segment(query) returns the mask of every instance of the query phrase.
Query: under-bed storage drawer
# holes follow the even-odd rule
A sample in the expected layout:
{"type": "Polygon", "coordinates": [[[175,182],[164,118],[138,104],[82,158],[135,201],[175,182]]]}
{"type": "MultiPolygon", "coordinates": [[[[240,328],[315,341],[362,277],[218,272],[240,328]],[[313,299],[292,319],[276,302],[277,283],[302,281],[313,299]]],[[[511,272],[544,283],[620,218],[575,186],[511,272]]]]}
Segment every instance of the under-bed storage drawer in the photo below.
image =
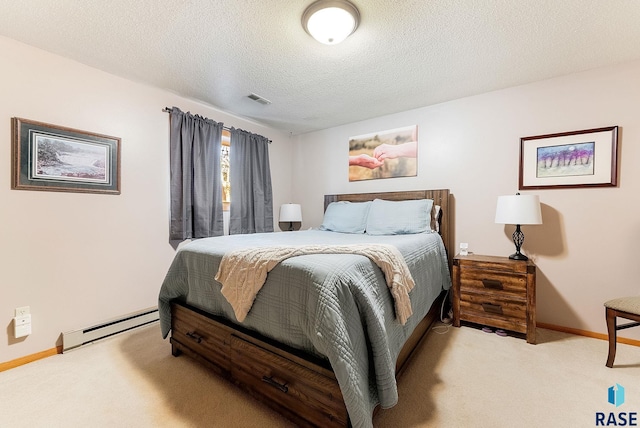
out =
{"type": "Polygon", "coordinates": [[[183,353],[202,362],[219,374],[230,380],[301,427],[345,427],[349,425],[348,415],[338,383],[329,367],[286,351],[276,346],[267,339],[261,339],[237,328],[231,328],[226,321],[179,302],[173,302],[171,306],[172,314],[172,351],[175,356],[183,353]]]}
{"type": "Polygon", "coordinates": [[[308,421],[317,426],[346,426],[348,419],[341,392],[336,381],[296,363],[275,354],[261,347],[236,337],[232,336],[231,340],[232,378],[257,398],[268,397],[271,406],[275,405],[280,412],[286,414],[291,412],[295,415],[303,413],[308,421]]]}
{"type": "Polygon", "coordinates": [[[171,343],[181,351],[213,364],[214,370],[223,375],[228,376],[231,370],[231,364],[229,359],[231,335],[228,329],[223,328],[208,318],[188,310],[181,305],[173,304],[172,309],[172,328],[171,343]]]}

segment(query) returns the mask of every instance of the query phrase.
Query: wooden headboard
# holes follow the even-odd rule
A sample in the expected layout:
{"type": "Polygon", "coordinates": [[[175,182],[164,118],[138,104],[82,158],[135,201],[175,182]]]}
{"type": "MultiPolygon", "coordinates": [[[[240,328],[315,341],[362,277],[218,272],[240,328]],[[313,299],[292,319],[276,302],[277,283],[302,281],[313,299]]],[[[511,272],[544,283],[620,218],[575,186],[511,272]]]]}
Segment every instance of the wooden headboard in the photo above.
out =
{"type": "Polygon", "coordinates": [[[450,193],[449,189],[438,189],[436,190],[425,190],[405,191],[391,192],[369,193],[347,194],[325,195],[324,200],[324,210],[332,202],[342,201],[359,202],[371,201],[375,199],[381,199],[393,201],[423,199],[434,199],[434,207],[432,210],[432,219],[435,211],[435,205],[441,206],[440,232],[450,260],[453,254],[451,245],[451,241],[453,234],[453,230],[450,223],[450,208],[449,203],[450,197],[450,193]]]}

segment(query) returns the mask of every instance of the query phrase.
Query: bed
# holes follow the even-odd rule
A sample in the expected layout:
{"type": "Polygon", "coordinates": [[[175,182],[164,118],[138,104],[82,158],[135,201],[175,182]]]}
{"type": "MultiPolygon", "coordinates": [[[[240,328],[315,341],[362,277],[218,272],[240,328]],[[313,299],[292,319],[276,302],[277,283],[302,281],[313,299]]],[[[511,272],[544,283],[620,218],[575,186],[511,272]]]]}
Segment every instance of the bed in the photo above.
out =
{"type": "MultiPolygon", "coordinates": [[[[218,237],[198,240],[184,246],[178,251],[160,290],[159,305],[162,333],[165,338],[171,332],[172,355],[185,354],[201,362],[301,426],[370,426],[374,409],[391,407],[398,401],[396,379],[434,320],[440,315],[442,299],[451,284],[448,251],[451,234],[449,219],[449,191],[445,189],[401,192],[331,195],[325,196],[325,225],[330,223],[328,215],[336,212],[336,206],[353,208],[382,203],[387,212],[394,202],[414,201],[427,209],[428,230],[420,233],[371,235],[358,230],[345,233],[334,229],[218,237]],[[272,268],[243,322],[223,294],[222,286],[214,279],[225,255],[251,248],[267,246],[267,242],[278,247],[315,245],[348,247],[352,245],[392,247],[402,254],[415,285],[409,292],[412,312],[403,324],[399,321],[398,298],[375,261],[359,254],[309,254],[285,259],[272,268]]],[[[372,234],[376,226],[371,224],[374,209],[366,209],[372,234]]]]}

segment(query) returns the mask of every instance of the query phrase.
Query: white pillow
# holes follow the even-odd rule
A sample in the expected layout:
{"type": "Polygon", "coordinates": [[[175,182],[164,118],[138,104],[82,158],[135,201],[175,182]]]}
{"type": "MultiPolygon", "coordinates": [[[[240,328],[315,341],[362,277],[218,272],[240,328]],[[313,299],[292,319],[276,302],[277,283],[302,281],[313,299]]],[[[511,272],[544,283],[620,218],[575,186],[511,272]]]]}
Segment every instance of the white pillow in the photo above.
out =
{"type": "Polygon", "coordinates": [[[433,204],[433,199],[426,199],[399,201],[391,201],[375,199],[372,203],[368,216],[366,226],[366,233],[372,235],[385,235],[408,234],[422,233],[431,230],[431,212],[433,204]]]}
{"type": "Polygon", "coordinates": [[[371,205],[371,201],[363,202],[353,202],[341,201],[330,203],[325,212],[323,222],[319,229],[321,230],[348,233],[364,233],[366,225],[368,212],[371,205]]]}

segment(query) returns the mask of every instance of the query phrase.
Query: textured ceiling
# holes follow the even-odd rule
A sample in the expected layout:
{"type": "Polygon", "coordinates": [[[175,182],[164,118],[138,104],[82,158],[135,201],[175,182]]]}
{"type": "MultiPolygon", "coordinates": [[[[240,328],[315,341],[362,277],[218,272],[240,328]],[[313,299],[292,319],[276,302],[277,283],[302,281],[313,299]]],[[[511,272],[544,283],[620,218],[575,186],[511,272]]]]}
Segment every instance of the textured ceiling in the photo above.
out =
{"type": "Polygon", "coordinates": [[[303,30],[299,19],[310,0],[0,0],[0,34],[126,78],[150,84],[295,134],[326,128],[480,93],[640,58],[640,0],[351,0],[361,12],[361,22],[356,32],[340,45],[328,46],[316,42],[303,30]],[[273,102],[265,106],[246,98],[253,92],[273,102]]]}

